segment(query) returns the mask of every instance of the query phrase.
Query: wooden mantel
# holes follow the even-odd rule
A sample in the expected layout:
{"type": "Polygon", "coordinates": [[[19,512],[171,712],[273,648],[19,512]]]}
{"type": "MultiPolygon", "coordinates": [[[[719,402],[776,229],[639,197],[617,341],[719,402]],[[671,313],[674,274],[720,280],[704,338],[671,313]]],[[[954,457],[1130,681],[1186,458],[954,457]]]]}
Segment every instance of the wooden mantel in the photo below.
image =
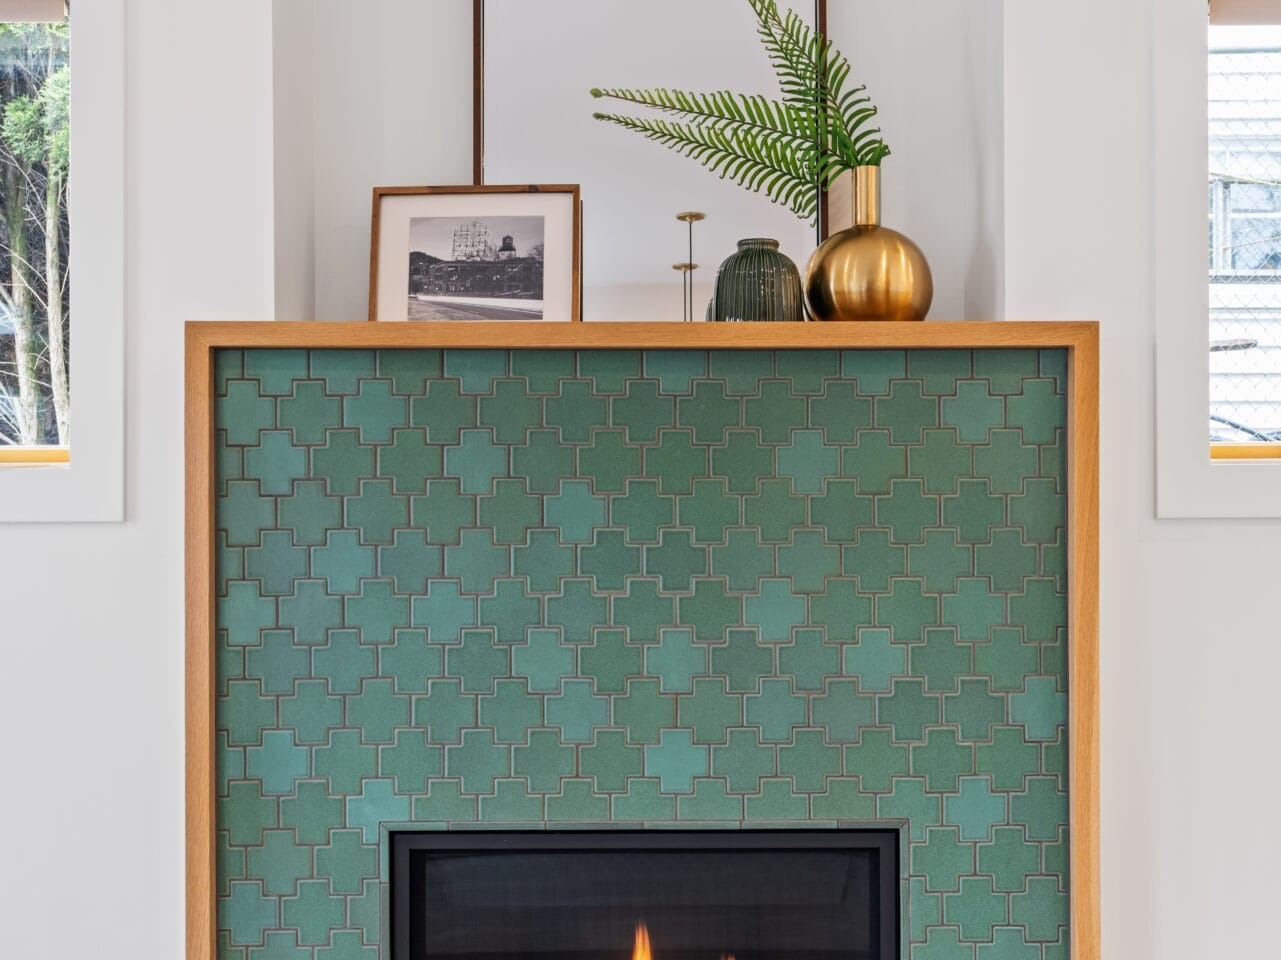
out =
{"type": "Polygon", "coordinates": [[[924,350],[1061,349],[1067,353],[1068,499],[1068,710],[1070,843],[1070,931],[1072,960],[1100,959],[1098,682],[1099,384],[1097,325],[1084,322],[930,322],[917,324],[503,323],[190,323],[186,330],[186,818],[187,960],[214,960],[216,954],[215,662],[214,411],[214,354],[220,349],[397,349],[766,350],[924,350]]]}

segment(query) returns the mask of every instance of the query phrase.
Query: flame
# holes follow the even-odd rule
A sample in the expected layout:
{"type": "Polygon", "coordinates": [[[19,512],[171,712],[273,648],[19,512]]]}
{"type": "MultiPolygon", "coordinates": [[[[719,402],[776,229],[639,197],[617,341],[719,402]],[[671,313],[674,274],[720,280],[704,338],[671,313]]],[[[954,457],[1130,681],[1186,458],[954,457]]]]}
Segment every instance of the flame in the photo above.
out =
{"type": "MultiPolygon", "coordinates": [[[[648,929],[644,921],[638,921],[635,928],[634,942],[631,960],[653,960],[648,929]]],[[[735,954],[720,954],[719,960],[736,960],[735,954]]]]}
{"type": "Polygon", "coordinates": [[[648,930],[644,922],[638,922],[635,929],[635,935],[632,956],[632,960],[652,960],[652,955],[648,930]]]}

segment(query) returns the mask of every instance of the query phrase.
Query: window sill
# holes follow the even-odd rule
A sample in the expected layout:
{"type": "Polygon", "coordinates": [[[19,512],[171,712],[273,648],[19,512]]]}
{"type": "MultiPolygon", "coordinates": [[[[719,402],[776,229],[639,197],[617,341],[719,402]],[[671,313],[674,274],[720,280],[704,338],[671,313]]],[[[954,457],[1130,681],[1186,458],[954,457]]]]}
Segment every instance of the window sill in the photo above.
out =
{"type": "Polygon", "coordinates": [[[1281,443],[1274,444],[1268,443],[1223,443],[1210,445],[1210,456],[1212,460],[1236,461],[1243,460],[1281,460],[1281,443]]]}
{"type": "Polygon", "coordinates": [[[70,451],[68,447],[46,446],[44,447],[0,447],[0,467],[64,465],[70,463],[70,451]]]}

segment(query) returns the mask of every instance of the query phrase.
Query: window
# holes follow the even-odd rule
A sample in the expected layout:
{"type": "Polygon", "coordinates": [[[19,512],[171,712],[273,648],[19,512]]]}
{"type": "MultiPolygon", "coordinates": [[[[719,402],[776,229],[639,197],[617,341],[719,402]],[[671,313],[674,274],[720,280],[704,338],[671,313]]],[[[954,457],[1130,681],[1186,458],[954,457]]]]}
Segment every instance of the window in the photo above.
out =
{"type": "Polygon", "coordinates": [[[120,521],[124,515],[124,417],[125,29],[124,0],[72,0],[69,17],[67,0],[0,0],[0,522],[120,521]],[[22,281],[15,297],[14,264],[22,281]]]}
{"type": "Polygon", "coordinates": [[[62,460],[69,448],[71,427],[68,180],[70,163],[70,71],[69,32],[62,4],[21,3],[9,11],[0,6],[0,15],[57,16],[56,20],[39,22],[11,19],[0,21],[0,445],[8,462],[62,460]]]}
{"type": "Polygon", "coordinates": [[[1281,0],[1210,0],[1209,7],[1191,1],[1153,5],[1152,81],[1152,289],[1156,383],[1156,484],[1158,516],[1174,518],[1281,518],[1281,370],[1281,0]]]}
{"type": "Polygon", "coordinates": [[[1281,26],[1223,25],[1211,22],[1209,40],[1209,189],[1208,194],[1209,264],[1210,437],[1215,456],[1281,456],[1281,26]]]}

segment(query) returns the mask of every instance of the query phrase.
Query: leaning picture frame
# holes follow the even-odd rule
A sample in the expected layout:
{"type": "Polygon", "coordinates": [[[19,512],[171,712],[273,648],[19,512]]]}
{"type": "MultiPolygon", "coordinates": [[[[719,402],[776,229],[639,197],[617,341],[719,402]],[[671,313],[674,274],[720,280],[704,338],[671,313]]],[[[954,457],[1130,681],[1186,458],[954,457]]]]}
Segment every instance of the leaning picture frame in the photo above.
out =
{"type": "Polygon", "coordinates": [[[373,190],[370,275],[369,321],[491,321],[581,322],[581,206],[579,185],[459,186],[379,187],[373,190]]]}

